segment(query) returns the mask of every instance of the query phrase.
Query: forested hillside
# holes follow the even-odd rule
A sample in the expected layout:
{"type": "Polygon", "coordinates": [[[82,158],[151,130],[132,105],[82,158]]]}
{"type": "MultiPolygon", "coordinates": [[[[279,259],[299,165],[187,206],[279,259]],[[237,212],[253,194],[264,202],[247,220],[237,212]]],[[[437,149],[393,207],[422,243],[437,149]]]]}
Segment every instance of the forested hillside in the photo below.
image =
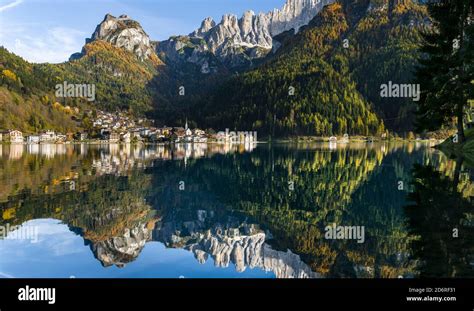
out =
{"type": "MultiPolygon", "coordinates": [[[[10,53],[5,49],[0,46],[0,129],[19,129],[28,133],[32,133],[44,129],[51,129],[60,131],[64,133],[75,130],[80,126],[80,122],[75,121],[79,118],[77,111],[58,102],[54,95],[54,86],[49,81],[51,77],[44,70],[46,66],[33,65],[10,53]]],[[[76,107],[83,107],[78,102],[76,107]]]]}
{"type": "Polygon", "coordinates": [[[345,133],[365,135],[383,133],[386,126],[392,131],[404,132],[412,129],[414,102],[409,98],[380,98],[380,85],[389,81],[396,83],[411,83],[414,67],[418,56],[417,49],[420,39],[419,31],[428,24],[424,7],[408,1],[389,7],[387,1],[362,2],[345,1],[328,6],[299,34],[284,41],[284,45],[259,68],[233,77],[219,88],[212,99],[200,104],[205,106],[200,115],[202,122],[218,127],[233,127],[258,130],[264,134],[279,136],[298,135],[341,135],[345,133]]]}
{"type": "Polygon", "coordinates": [[[341,62],[339,72],[324,59],[330,54],[335,44],[347,30],[349,26],[342,10],[342,6],[336,3],[325,8],[316,19],[312,21],[308,28],[299,34],[285,47],[281,49],[276,57],[256,70],[237,76],[226,83],[219,89],[204,111],[202,118],[216,127],[236,127],[244,129],[254,129],[267,134],[278,135],[293,134],[310,135],[357,134],[382,133],[384,129],[383,123],[378,119],[368,103],[356,89],[356,85],[347,74],[347,63],[341,62]],[[211,113],[218,106],[218,111],[211,113]]]}
{"type": "Polygon", "coordinates": [[[83,126],[83,120],[87,117],[83,112],[90,109],[98,109],[110,111],[127,111],[137,115],[144,115],[152,111],[152,98],[159,98],[160,94],[154,93],[148,84],[153,78],[159,75],[159,71],[164,65],[156,56],[149,60],[141,61],[134,55],[124,50],[115,47],[104,41],[95,41],[84,46],[85,53],[82,58],[61,64],[31,64],[1,47],[0,54],[0,68],[2,85],[0,89],[0,108],[2,112],[0,116],[0,128],[5,129],[13,128],[28,132],[36,132],[40,130],[51,129],[62,132],[75,131],[83,126]],[[95,102],[90,102],[83,98],[72,97],[64,98],[55,98],[55,86],[66,82],[70,84],[94,84],[96,89],[95,102]]]}
{"type": "Polygon", "coordinates": [[[372,4],[361,19],[357,22],[346,36],[348,47],[340,46],[333,57],[332,63],[342,57],[348,60],[351,75],[357,84],[357,88],[374,107],[379,117],[383,119],[386,126],[389,130],[402,133],[413,129],[414,115],[416,104],[411,98],[380,98],[380,85],[389,81],[400,84],[413,84],[415,67],[420,56],[418,49],[422,40],[421,35],[430,25],[426,7],[409,1],[401,1],[388,12],[387,1],[378,1],[380,4],[372,4]]]}

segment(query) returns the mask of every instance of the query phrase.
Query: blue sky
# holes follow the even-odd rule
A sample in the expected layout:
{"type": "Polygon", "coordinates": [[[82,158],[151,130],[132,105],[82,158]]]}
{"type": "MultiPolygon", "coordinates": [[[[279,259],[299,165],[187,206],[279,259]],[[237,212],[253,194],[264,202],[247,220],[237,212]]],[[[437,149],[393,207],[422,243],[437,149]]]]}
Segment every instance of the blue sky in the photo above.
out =
{"type": "Polygon", "coordinates": [[[90,37],[98,23],[102,21],[106,13],[118,16],[125,13],[140,23],[153,40],[163,40],[172,35],[183,34],[188,34],[198,27],[204,18],[210,16],[219,21],[224,13],[231,13],[241,16],[244,11],[266,12],[283,6],[285,0],[0,0],[0,45],[31,62],[49,62],[56,63],[66,61],[72,53],[80,51],[86,37],[90,37]]]}

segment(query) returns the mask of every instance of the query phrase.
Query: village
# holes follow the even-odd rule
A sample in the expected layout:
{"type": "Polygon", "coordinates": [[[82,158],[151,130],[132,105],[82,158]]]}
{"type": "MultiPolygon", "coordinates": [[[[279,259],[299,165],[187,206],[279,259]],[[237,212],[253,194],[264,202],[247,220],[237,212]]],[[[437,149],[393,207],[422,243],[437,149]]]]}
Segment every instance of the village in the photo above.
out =
{"type": "Polygon", "coordinates": [[[219,137],[211,130],[206,131],[199,129],[190,129],[186,120],[184,127],[162,127],[160,128],[153,126],[153,121],[143,118],[139,119],[135,119],[122,112],[113,113],[97,111],[92,124],[92,128],[87,131],[72,133],[60,133],[50,130],[39,133],[31,134],[25,134],[18,130],[14,129],[0,131],[0,143],[23,144],[40,144],[83,143],[122,143],[126,144],[133,143],[206,143],[211,140],[217,140],[219,137]]]}

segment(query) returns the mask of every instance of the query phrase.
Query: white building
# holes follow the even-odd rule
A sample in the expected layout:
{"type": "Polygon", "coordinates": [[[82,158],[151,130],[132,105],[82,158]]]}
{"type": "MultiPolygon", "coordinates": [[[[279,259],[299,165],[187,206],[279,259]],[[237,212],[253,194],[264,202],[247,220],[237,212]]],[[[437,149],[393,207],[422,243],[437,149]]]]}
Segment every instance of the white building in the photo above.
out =
{"type": "Polygon", "coordinates": [[[151,134],[151,130],[147,128],[145,128],[140,131],[140,135],[143,137],[149,137],[151,134]]]}
{"type": "Polygon", "coordinates": [[[122,135],[121,136],[121,140],[125,143],[130,143],[131,141],[131,136],[130,132],[128,132],[122,135]]]}
{"type": "Polygon", "coordinates": [[[206,134],[204,130],[199,129],[195,129],[194,131],[194,135],[197,136],[205,136],[206,134]]]}
{"type": "Polygon", "coordinates": [[[187,120],[186,119],[185,128],[185,136],[189,137],[193,135],[193,134],[191,129],[189,129],[187,120]]]}
{"type": "Polygon", "coordinates": [[[24,138],[22,132],[17,130],[11,130],[1,133],[3,134],[2,137],[3,141],[13,143],[22,143],[24,142],[24,138]]]}
{"type": "Polygon", "coordinates": [[[38,144],[40,141],[40,136],[36,135],[31,135],[27,137],[27,143],[30,144],[38,144]]]}
{"type": "Polygon", "coordinates": [[[134,139],[136,138],[137,140],[141,140],[142,138],[140,134],[140,130],[133,130],[131,134],[131,138],[134,139]]]}
{"type": "Polygon", "coordinates": [[[196,136],[193,138],[193,142],[196,143],[207,143],[208,139],[206,137],[202,136],[196,136]]]}
{"type": "Polygon", "coordinates": [[[40,137],[40,142],[44,142],[42,143],[49,142],[54,142],[57,138],[56,133],[53,131],[46,131],[46,132],[41,134],[40,137]]]}
{"type": "Polygon", "coordinates": [[[59,142],[65,142],[67,140],[67,136],[62,134],[58,134],[57,136],[56,134],[56,141],[59,142]]]}

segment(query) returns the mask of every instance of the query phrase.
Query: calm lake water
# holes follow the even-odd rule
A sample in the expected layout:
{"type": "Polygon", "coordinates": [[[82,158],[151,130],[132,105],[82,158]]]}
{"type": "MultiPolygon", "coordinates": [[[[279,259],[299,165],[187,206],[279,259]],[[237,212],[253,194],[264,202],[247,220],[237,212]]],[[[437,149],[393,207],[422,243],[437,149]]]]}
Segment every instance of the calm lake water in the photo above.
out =
{"type": "Polygon", "coordinates": [[[461,159],[450,159],[427,144],[352,143],[348,144],[262,144],[250,146],[194,145],[167,146],[67,145],[0,146],[0,277],[109,278],[358,278],[474,277],[474,173],[461,159]],[[337,230],[332,238],[328,234],[331,228],[337,230]]]}

